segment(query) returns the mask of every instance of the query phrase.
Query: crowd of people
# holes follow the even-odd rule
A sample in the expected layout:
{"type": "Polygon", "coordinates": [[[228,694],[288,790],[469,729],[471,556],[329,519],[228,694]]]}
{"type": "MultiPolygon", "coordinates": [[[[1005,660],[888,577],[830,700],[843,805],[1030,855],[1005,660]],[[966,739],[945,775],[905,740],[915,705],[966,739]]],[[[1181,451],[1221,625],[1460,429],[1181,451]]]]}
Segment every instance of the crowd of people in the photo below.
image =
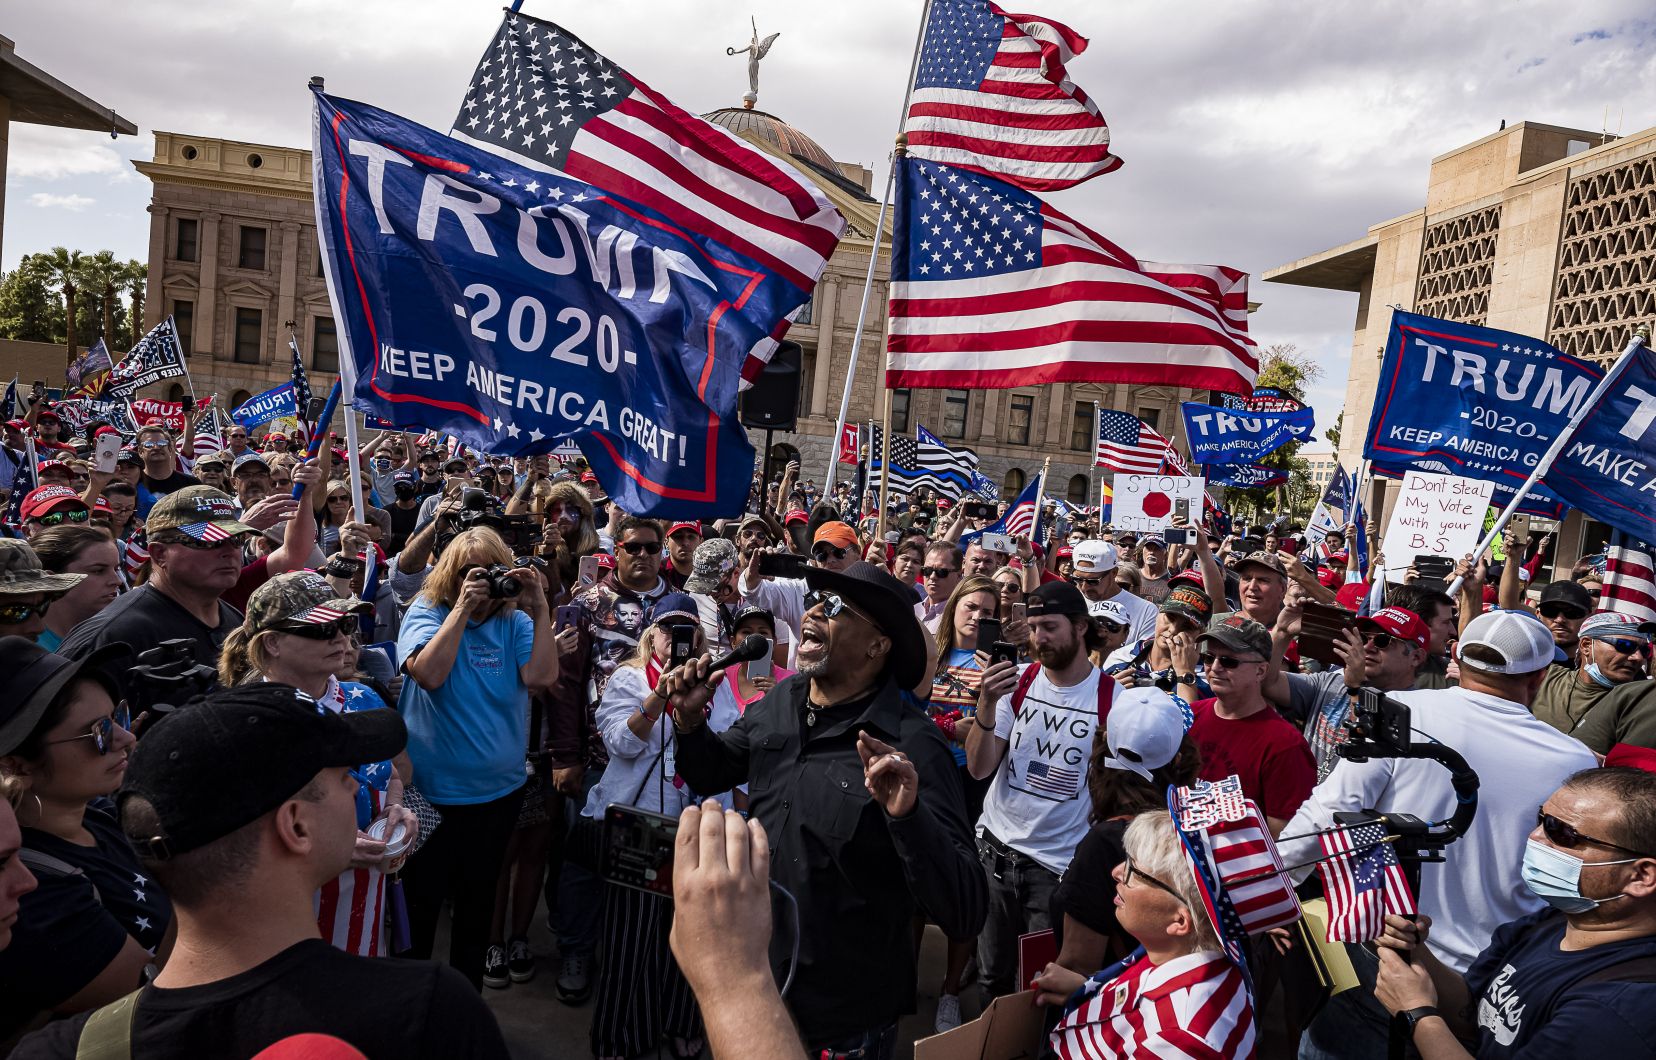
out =
{"type": "Polygon", "coordinates": [[[91,459],[100,427],[72,437],[45,400],[34,400],[0,445],[0,488],[24,485],[0,543],[0,973],[0,1042],[17,1056],[246,1056],[300,1035],[333,1036],[367,1056],[505,1056],[505,1042],[481,995],[549,974],[564,1005],[589,1005],[591,1055],[890,1057],[921,992],[919,946],[929,923],[947,940],[934,1030],[948,1032],[1001,996],[1034,990],[1056,1056],[1224,1056],[1381,1057],[1400,1033],[1422,1057],[1656,1056],[1656,703],[1650,669],[1656,624],[1599,608],[1600,572],[1585,563],[1541,585],[1545,544],[1507,536],[1503,562],[1466,556],[1446,583],[1363,560],[1351,526],[1314,540],[1290,522],[1224,535],[1209,522],[1131,533],[1049,504],[1032,538],[984,532],[999,516],[920,489],[882,511],[842,482],[826,496],[791,463],[728,519],[663,522],[620,511],[582,462],[490,457],[387,431],[358,449],[232,428],[220,453],[147,422],[107,471],[91,459]],[[1482,784],[1471,828],[1417,875],[1419,917],[1388,916],[1380,939],[1342,947],[1358,985],[1331,994],[1305,936],[1281,931],[1241,940],[1211,911],[1213,884],[1168,805],[1168,791],[1232,778],[1259,812],[1302,899],[1319,894],[1320,841],[1352,810],[1447,821],[1458,804],[1448,771],[1426,759],[1341,756],[1374,693],[1408,709],[1415,738],[1458,750],[1482,784]],[[614,807],[677,824],[672,896],[604,872],[604,823],[614,807]],[[529,930],[543,905],[557,946],[553,964],[530,948],[529,930]],[[1028,935],[1049,931],[1052,959],[1020,973],[1028,935]]]}

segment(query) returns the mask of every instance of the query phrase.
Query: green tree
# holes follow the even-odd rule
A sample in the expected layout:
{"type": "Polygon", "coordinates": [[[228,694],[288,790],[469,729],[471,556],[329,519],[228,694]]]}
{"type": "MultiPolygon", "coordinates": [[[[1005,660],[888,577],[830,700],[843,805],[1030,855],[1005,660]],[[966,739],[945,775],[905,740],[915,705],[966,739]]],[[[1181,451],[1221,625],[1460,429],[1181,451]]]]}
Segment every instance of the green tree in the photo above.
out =
{"type": "MultiPolygon", "coordinates": [[[[1260,465],[1288,471],[1289,479],[1287,486],[1233,491],[1227,499],[1230,504],[1240,500],[1255,519],[1280,513],[1302,519],[1309,514],[1316,501],[1315,490],[1309,479],[1309,463],[1297,455],[1302,443],[1289,442],[1261,459],[1260,465]]],[[[1276,388],[1302,402],[1308,388],[1322,376],[1322,366],[1291,342],[1270,345],[1263,352],[1255,386],[1276,388]]]]}
{"type": "Polygon", "coordinates": [[[1324,433],[1324,437],[1329,441],[1331,445],[1336,451],[1339,449],[1341,438],[1341,427],[1343,423],[1343,411],[1337,415],[1335,424],[1327,429],[1324,433]]]}
{"type": "Polygon", "coordinates": [[[143,331],[143,312],[144,302],[147,292],[148,269],[145,264],[136,260],[129,260],[123,264],[119,286],[129,296],[128,337],[124,348],[130,350],[141,338],[143,331]]]}
{"type": "Polygon", "coordinates": [[[79,285],[89,308],[95,299],[99,313],[95,320],[98,335],[102,336],[107,346],[113,350],[116,343],[115,332],[118,284],[123,278],[124,263],[118,261],[111,251],[103,250],[84,257],[79,270],[79,285]]]}
{"type": "Polygon", "coordinates": [[[17,268],[0,277],[0,338],[51,343],[64,341],[64,316],[62,304],[51,284],[51,276],[38,255],[28,255],[21,260],[17,268]]]}
{"type": "Polygon", "coordinates": [[[75,362],[77,344],[74,325],[79,321],[76,312],[76,299],[81,278],[80,273],[87,256],[81,252],[69,250],[60,246],[38,256],[49,278],[50,284],[61,291],[65,305],[65,319],[70,325],[63,340],[66,344],[66,365],[75,362]]]}

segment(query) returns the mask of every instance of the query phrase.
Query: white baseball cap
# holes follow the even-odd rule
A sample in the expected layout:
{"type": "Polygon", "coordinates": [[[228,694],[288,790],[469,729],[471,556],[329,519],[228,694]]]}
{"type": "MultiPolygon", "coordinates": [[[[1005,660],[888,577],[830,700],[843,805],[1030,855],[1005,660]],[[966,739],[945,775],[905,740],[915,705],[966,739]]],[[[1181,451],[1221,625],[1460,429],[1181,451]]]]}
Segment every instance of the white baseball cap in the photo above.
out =
{"type": "Polygon", "coordinates": [[[1131,617],[1121,603],[1113,600],[1088,601],[1089,617],[1095,619],[1104,619],[1118,625],[1128,626],[1132,624],[1131,617]]]}
{"type": "Polygon", "coordinates": [[[1485,673],[1508,675],[1530,674],[1543,669],[1557,658],[1556,646],[1550,631],[1537,617],[1527,611],[1497,609],[1486,612],[1472,620],[1461,634],[1457,650],[1457,659],[1463,665],[1485,673]],[[1467,648],[1475,645],[1490,650],[1503,661],[1497,663],[1469,660],[1466,655],[1467,648]]]}
{"type": "Polygon", "coordinates": [[[1187,731],[1186,716],[1172,696],[1154,687],[1137,687],[1117,691],[1110,708],[1106,735],[1109,751],[1103,762],[1107,768],[1128,770],[1153,783],[1152,771],[1167,765],[1175,758],[1187,731]]]}
{"type": "Polygon", "coordinates": [[[1075,574],[1101,574],[1115,569],[1117,565],[1117,552],[1113,544],[1097,539],[1089,539],[1074,546],[1072,554],[1072,569],[1075,574]]]}

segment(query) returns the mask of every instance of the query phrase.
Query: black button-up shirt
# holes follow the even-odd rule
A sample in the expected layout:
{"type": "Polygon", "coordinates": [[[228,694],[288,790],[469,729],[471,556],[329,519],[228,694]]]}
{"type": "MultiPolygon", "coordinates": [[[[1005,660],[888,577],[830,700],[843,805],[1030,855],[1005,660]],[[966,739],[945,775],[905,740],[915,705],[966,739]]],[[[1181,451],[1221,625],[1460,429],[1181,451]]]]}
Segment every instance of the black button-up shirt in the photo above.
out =
{"type": "MultiPolygon", "coordinates": [[[[765,827],[771,846],[771,878],[798,899],[800,926],[799,965],[787,999],[807,1043],[821,1043],[888,1024],[915,1009],[916,971],[913,918],[918,909],[953,939],[975,938],[987,912],[987,884],[966,816],[959,774],[948,745],[924,712],[888,676],[869,699],[817,712],[817,725],[805,724],[809,680],[795,675],[782,682],[722,734],[702,726],[678,736],[677,770],[697,793],[714,794],[747,782],[751,812],[765,827]],[[891,819],[867,792],[856,743],[861,729],[903,752],[916,766],[921,787],[913,813],[891,819]]],[[[780,971],[792,955],[791,921],[783,899],[774,904],[771,962],[780,971]]]]}

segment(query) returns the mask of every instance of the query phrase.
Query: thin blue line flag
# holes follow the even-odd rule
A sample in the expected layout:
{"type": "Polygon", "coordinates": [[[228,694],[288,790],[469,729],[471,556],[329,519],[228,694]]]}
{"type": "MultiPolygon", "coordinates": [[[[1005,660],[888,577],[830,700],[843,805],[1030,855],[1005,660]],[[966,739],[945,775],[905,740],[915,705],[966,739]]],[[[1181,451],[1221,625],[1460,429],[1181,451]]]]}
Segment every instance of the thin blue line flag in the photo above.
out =
{"type": "Polygon", "coordinates": [[[577,438],[602,486],[623,510],[640,515],[681,519],[740,512],[748,494],[755,453],[736,417],[741,368],[751,351],[772,346],[771,334],[807,295],[772,272],[713,239],[688,233],[645,207],[564,174],[531,169],[376,108],[316,92],[314,119],[314,181],[319,233],[342,345],[341,372],[356,409],[400,426],[439,429],[478,451],[510,455],[549,453],[563,438],[577,438]]]}

